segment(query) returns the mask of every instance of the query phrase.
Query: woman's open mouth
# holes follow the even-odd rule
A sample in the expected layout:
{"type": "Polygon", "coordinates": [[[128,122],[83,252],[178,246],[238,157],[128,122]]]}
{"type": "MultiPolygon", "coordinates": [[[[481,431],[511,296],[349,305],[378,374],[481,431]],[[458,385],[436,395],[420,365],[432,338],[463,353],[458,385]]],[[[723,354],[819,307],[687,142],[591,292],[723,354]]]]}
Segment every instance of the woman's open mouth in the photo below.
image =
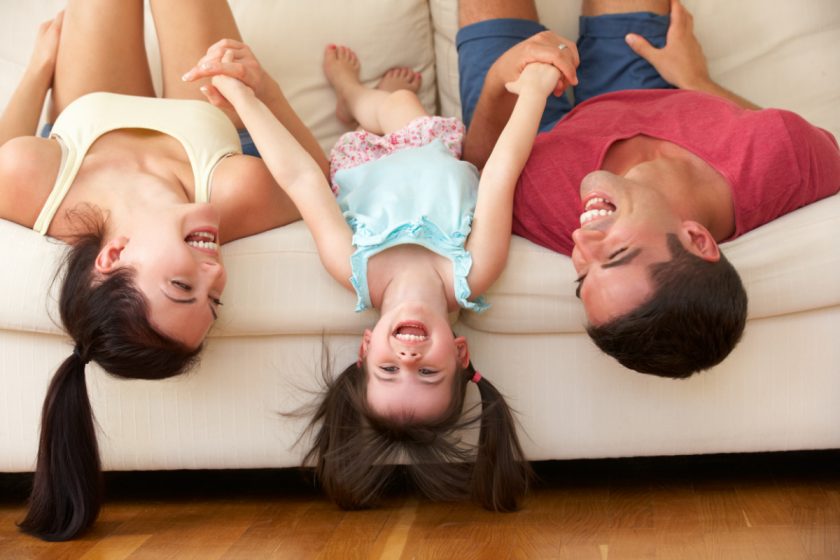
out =
{"type": "Polygon", "coordinates": [[[200,251],[213,255],[217,255],[219,251],[219,245],[217,241],[218,237],[218,231],[212,228],[202,228],[190,232],[184,239],[189,246],[200,251]]]}

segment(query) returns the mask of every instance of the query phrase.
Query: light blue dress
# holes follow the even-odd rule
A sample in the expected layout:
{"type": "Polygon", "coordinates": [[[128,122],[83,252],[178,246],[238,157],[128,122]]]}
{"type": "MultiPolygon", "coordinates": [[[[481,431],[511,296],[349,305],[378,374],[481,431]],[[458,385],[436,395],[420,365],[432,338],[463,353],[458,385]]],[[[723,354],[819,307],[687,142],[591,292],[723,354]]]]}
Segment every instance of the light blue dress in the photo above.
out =
{"type": "Polygon", "coordinates": [[[352,275],[350,280],[358,296],[356,311],[361,311],[371,306],[367,277],[367,260],[380,252],[397,245],[408,243],[420,245],[451,260],[453,264],[454,293],[459,305],[469,310],[482,311],[488,307],[481,297],[471,303],[467,276],[472,265],[471,256],[464,246],[469,233],[476,202],[479,174],[472,164],[454,158],[441,141],[437,139],[421,147],[403,149],[380,159],[336,172],[334,179],[340,188],[337,200],[347,222],[353,230],[353,243],[356,249],[351,258],[352,275]]]}

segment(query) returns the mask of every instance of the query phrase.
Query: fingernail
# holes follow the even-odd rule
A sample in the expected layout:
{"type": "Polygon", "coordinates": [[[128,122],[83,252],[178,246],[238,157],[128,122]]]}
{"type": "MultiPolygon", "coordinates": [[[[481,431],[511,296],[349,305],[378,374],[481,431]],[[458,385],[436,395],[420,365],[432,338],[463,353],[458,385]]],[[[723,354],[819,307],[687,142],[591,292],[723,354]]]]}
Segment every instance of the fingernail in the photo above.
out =
{"type": "Polygon", "coordinates": [[[210,63],[202,63],[200,66],[201,69],[206,70],[210,69],[211,66],[210,63]]]}
{"type": "Polygon", "coordinates": [[[181,80],[184,81],[188,81],[190,74],[190,72],[187,72],[181,76],[181,80]]]}
{"type": "Polygon", "coordinates": [[[202,86],[199,88],[202,93],[205,94],[209,91],[208,90],[207,86],[202,86]]]}
{"type": "Polygon", "coordinates": [[[636,39],[635,35],[631,34],[627,34],[625,37],[626,42],[629,44],[633,44],[636,40],[636,39]]]}

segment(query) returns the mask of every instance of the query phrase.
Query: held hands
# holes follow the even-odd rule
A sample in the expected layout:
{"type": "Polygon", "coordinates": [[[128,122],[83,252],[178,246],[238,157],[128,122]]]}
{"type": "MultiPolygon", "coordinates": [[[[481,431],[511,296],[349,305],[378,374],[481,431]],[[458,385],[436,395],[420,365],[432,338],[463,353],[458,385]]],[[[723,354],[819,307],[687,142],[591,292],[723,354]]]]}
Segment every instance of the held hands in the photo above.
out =
{"type": "Polygon", "coordinates": [[[523,92],[531,91],[545,98],[555,90],[562,75],[556,67],[549,64],[537,62],[533,62],[526,65],[516,80],[505,84],[505,88],[511,93],[521,96],[523,92]]]}
{"type": "Polygon", "coordinates": [[[678,0],[671,0],[671,21],[666,37],[666,45],[659,50],[638,34],[628,34],[626,40],[631,49],[651,64],[667,82],[681,89],[702,89],[711,82],[705,56],[699,42],[693,32],[693,17],[678,0]]]}
{"type": "Polygon", "coordinates": [[[544,31],[524,40],[507,51],[494,63],[489,72],[488,78],[493,77],[500,85],[518,81],[521,72],[531,63],[540,62],[555,67],[560,75],[553,89],[554,95],[558,96],[562,94],[569,85],[577,85],[578,81],[576,71],[580,61],[575,43],[550,31],[544,31]],[[564,48],[558,48],[562,44],[564,48]]]}
{"type": "Polygon", "coordinates": [[[254,93],[259,98],[265,101],[271,79],[266,73],[248,46],[241,42],[231,39],[223,39],[209,47],[204,57],[200,59],[196,65],[182,76],[183,81],[190,82],[203,78],[213,78],[212,82],[213,86],[201,89],[210,101],[218,106],[227,106],[218,96],[218,92],[214,91],[214,87],[220,90],[224,87],[233,93],[232,87],[237,87],[231,81],[239,82],[254,93]],[[216,80],[227,76],[234,80],[216,80]]]}

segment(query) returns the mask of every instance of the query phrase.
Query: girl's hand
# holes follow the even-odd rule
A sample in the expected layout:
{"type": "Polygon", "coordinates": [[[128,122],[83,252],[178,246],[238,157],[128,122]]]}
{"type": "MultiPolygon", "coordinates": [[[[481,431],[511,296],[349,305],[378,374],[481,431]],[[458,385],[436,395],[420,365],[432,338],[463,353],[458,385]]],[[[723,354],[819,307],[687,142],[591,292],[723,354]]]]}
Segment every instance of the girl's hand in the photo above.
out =
{"type": "Polygon", "coordinates": [[[33,71],[47,73],[52,79],[55,69],[64,14],[63,10],[58,13],[54,19],[46,21],[40,25],[38,30],[34,48],[30,59],[28,68],[33,71]]]}
{"type": "Polygon", "coordinates": [[[562,94],[569,85],[578,85],[576,70],[580,62],[578,51],[575,43],[550,31],[543,31],[523,41],[512,47],[495,61],[488,73],[488,78],[499,80],[497,83],[505,84],[517,81],[521,72],[530,64],[534,62],[540,62],[554,66],[562,75],[563,79],[555,82],[554,94],[558,96],[562,94]]]}
{"type": "Polygon", "coordinates": [[[558,82],[562,77],[561,73],[556,67],[549,64],[537,62],[534,62],[527,65],[516,80],[505,84],[507,91],[517,95],[521,95],[523,91],[533,91],[543,97],[546,97],[558,88],[558,82]]]}
{"type": "MultiPolygon", "coordinates": [[[[222,109],[231,109],[236,110],[236,105],[248,97],[253,97],[255,94],[254,90],[239,79],[225,74],[220,73],[212,76],[211,80],[209,85],[200,87],[200,89],[210,103],[222,109]]],[[[219,61],[219,65],[229,65],[233,64],[235,53],[231,50],[227,50],[221,57],[219,61]]]]}
{"type": "Polygon", "coordinates": [[[265,94],[268,90],[267,84],[271,79],[266,73],[248,46],[241,42],[230,39],[223,39],[212,45],[196,65],[182,76],[182,80],[190,82],[201,78],[225,76],[236,79],[252,90],[257,97],[265,101],[265,94]]]}

